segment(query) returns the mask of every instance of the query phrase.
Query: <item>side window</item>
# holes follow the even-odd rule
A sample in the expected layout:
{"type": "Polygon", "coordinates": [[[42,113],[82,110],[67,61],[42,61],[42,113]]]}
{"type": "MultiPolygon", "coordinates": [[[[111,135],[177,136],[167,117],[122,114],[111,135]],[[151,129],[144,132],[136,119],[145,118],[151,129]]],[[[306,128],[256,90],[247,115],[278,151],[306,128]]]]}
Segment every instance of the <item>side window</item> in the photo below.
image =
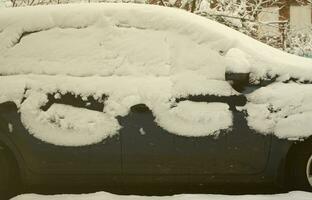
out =
{"type": "Polygon", "coordinates": [[[83,97],[80,95],[76,95],[72,93],[70,93],[62,94],[58,93],[47,94],[48,100],[48,101],[45,105],[40,108],[45,111],[49,109],[51,105],[55,104],[59,104],[68,105],[79,108],[85,108],[91,110],[102,112],[104,108],[104,103],[107,98],[107,96],[106,95],[102,95],[102,97],[95,99],[93,96],[83,97]]]}
{"type": "Polygon", "coordinates": [[[21,106],[21,119],[23,124],[31,135],[45,142],[60,146],[83,146],[97,143],[118,133],[119,127],[117,120],[106,113],[103,112],[104,107],[105,95],[100,98],[94,98],[92,95],[85,97],[78,94],[77,95],[70,93],[62,94],[58,93],[46,94],[36,92],[32,92],[26,99],[21,106]]]}
{"type": "Polygon", "coordinates": [[[176,104],[167,115],[175,115],[169,117],[165,120],[157,120],[163,123],[160,125],[171,131],[178,131],[183,134],[186,129],[185,134],[189,133],[188,136],[193,136],[190,133],[197,132],[194,136],[218,135],[220,133],[225,133],[229,131],[233,131],[235,129],[239,129],[239,127],[247,127],[247,123],[245,119],[245,115],[244,111],[240,111],[236,108],[247,104],[247,99],[244,95],[240,94],[236,95],[227,96],[207,95],[190,95],[186,97],[182,97],[175,99],[176,104]],[[176,126],[175,121],[180,122],[180,126],[176,126]],[[178,128],[182,130],[175,130],[178,128]]]}
{"type": "Polygon", "coordinates": [[[190,96],[176,98],[174,102],[170,108],[160,109],[153,109],[153,114],[155,115],[157,124],[169,132],[177,135],[189,137],[217,136],[221,133],[228,132],[233,125],[233,111],[237,111],[235,106],[245,105],[247,99],[243,96],[227,96],[205,95],[188,95],[190,96]]]}
{"type": "Polygon", "coordinates": [[[231,110],[235,110],[235,106],[244,106],[247,102],[247,98],[243,95],[237,95],[225,96],[207,95],[188,95],[190,96],[179,98],[177,98],[176,101],[178,103],[182,101],[187,101],[185,100],[196,102],[203,102],[210,103],[214,102],[225,103],[229,105],[230,109],[231,110]]]}

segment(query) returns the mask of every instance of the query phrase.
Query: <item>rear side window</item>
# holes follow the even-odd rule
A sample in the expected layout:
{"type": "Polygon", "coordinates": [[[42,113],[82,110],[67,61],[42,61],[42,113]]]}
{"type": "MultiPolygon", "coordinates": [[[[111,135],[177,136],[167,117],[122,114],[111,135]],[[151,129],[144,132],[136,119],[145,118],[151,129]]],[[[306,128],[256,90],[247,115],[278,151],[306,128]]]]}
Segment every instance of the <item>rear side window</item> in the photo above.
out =
{"type": "Polygon", "coordinates": [[[62,95],[58,93],[46,94],[36,92],[32,92],[25,100],[22,104],[20,109],[22,122],[30,134],[41,140],[52,144],[64,146],[80,146],[93,144],[99,142],[118,133],[119,125],[116,119],[103,111],[105,95],[98,99],[91,96],[85,97],[69,93],[62,95]]]}

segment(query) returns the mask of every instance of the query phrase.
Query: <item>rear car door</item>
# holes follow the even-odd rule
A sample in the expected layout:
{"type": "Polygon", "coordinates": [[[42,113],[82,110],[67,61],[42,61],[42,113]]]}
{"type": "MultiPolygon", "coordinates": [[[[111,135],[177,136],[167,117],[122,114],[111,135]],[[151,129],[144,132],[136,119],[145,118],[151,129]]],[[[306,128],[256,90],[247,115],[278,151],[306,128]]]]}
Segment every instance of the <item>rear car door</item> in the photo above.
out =
{"type": "MultiPolygon", "coordinates": [[[[54,144],[43,140],[30,134],[29,130],[25,126],[21,119],[21,113],[19,113],[14,103],[8,102],[0,105],[1,111],[0,116],[2,121],[4,121],[11,127],[9,137],[15,144],[24,159],[28,169],[35,173],[46,174],[86,175],[98,173],[97,172],[93,162],[100,162],[105,172],[116,173],[121,173],[121,156],[120,143],[118,138],[114,137],[107,138],[107,144],[104,139],[101,143],[86,145],[76,145],[71,141],[67,141],[68,138],[64,137],[64,142],[59,144],[54,144]],[[72,145],[67,145],[69,143],[72,145]]],[[[47,94],[48,100],[46,104],[40,108],[43,114],[52,113],[58,117],[49,117],[51,123],[55,124],[55,126],[61,126],[62,122],[61,121],[64,117],[61,111],[54,108],[61,105],[61,108],[65,108],[69,106],[71,111],[78,113],[87,110],[93,113],[102,112],[104,104],[91,97],[84,99],[78,95],[70,93],[59,95],[61,94],[47,94]]],[[[53,130],[49,130],[49,134],[53,137],[53,130]]],[[[73,128],[68,125],[68,130],[73,128]]],[[[81,126],[85,126],[88,124],[81,124],[81,126]]],[[[74,130],[72,134],[76,134],[74,130]]],[[[56,131],[54,134],[58,134],[56,131]]],[[[78,179],[81,181],[84,179],[78,179]]]]}
{"type": "Polygon", "coordinates": [[[270,141],[270,136],[266,136],[259,134],[249,129],[245,118],[245,114],[237,109],[237,107],[245,105],[247,99],[243,96],[236,96],[222,97],[208,95],[204,96],[191,96],[176,100],[181,101],[204,102],[209,103],[216,102],[223,103],[228,105],[233,117],[233,124],[230,130],[221,130],[218,135],[195,137],[187,137],[174,134],[157,125],[152,112],[144,105],[138,105],[133,107],[128,115],[119,119],[120,124],[124,127],[121,131],[123,167],[125,174],[150,175],[208,175],[208,177],[214,177],[210,175],[245,174],[253,174],[261,172],[265,168],[269,153],[270,141]]]}

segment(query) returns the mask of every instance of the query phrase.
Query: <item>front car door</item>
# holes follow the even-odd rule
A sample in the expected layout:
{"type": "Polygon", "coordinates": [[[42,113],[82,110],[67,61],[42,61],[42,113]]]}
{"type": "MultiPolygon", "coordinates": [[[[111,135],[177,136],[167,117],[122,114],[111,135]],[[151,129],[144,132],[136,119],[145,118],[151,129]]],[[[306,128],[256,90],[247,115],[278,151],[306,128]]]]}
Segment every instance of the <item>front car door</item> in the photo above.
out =
{"type": "MultiPolygon", "coordinates": [[[[270,141],[270,137],[258,134],[249,129],[243,112],[238,111],[237,106],[243,106],[246,102],[245,96],[236,96],[222,97],[207,95],[201,95],[177,99],[176,102],[190,101],[196,103],[213,103],[217,102],[228,106],[233,118],[233,125],[227,130],[220,130],[217,135],[194,137],[187,137],[171,133],[158,125],[152,112],[147,106],[142,104],[133,106],[127,116],[119,118],[119,122],[123,127],[121,131],[123,168],[125,175],[137,175],[144,176],[149,175],[160,181],[174,181],[178,176],[186,178],[180,181],[188,182],[192,181],[199,182],[216,181],[216,176],[220,175],[222,176],[230,174],[252,174],[259,173],[265,168],[268,157],[270,141]],[[172,180],[161,180],[164,176],[172,180]],[[167,175],[175,175],[174,179],[167,175]]],[[[148,181],[146,178],[140,181],[148,181]]]]}

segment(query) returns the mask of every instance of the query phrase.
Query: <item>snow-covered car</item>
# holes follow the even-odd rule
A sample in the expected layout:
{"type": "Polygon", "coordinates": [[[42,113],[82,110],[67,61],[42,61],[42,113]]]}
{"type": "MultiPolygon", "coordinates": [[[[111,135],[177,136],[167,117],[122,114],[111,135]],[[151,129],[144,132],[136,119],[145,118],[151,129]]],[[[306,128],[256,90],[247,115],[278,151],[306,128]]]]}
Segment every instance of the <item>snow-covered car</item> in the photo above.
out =
{"type": "Polygon", "coordinates": [[[291,55],[270,47],[220,24],[181,10],[156,6],[125,4],[78,4],[74,5],[42,6],[0,10],[0,190],[3,194],[20,183],[31,192],[37,187],[70,187],[90,185],[101,189],[146,186],[169,188],[183,186],[195,189],[206,188],[211,184],[222,183],[226,184],[255,183],[283,185],[287,182],[296,189],[311,189],[312,183],[312,83],[312,60],[291,55]]]}

